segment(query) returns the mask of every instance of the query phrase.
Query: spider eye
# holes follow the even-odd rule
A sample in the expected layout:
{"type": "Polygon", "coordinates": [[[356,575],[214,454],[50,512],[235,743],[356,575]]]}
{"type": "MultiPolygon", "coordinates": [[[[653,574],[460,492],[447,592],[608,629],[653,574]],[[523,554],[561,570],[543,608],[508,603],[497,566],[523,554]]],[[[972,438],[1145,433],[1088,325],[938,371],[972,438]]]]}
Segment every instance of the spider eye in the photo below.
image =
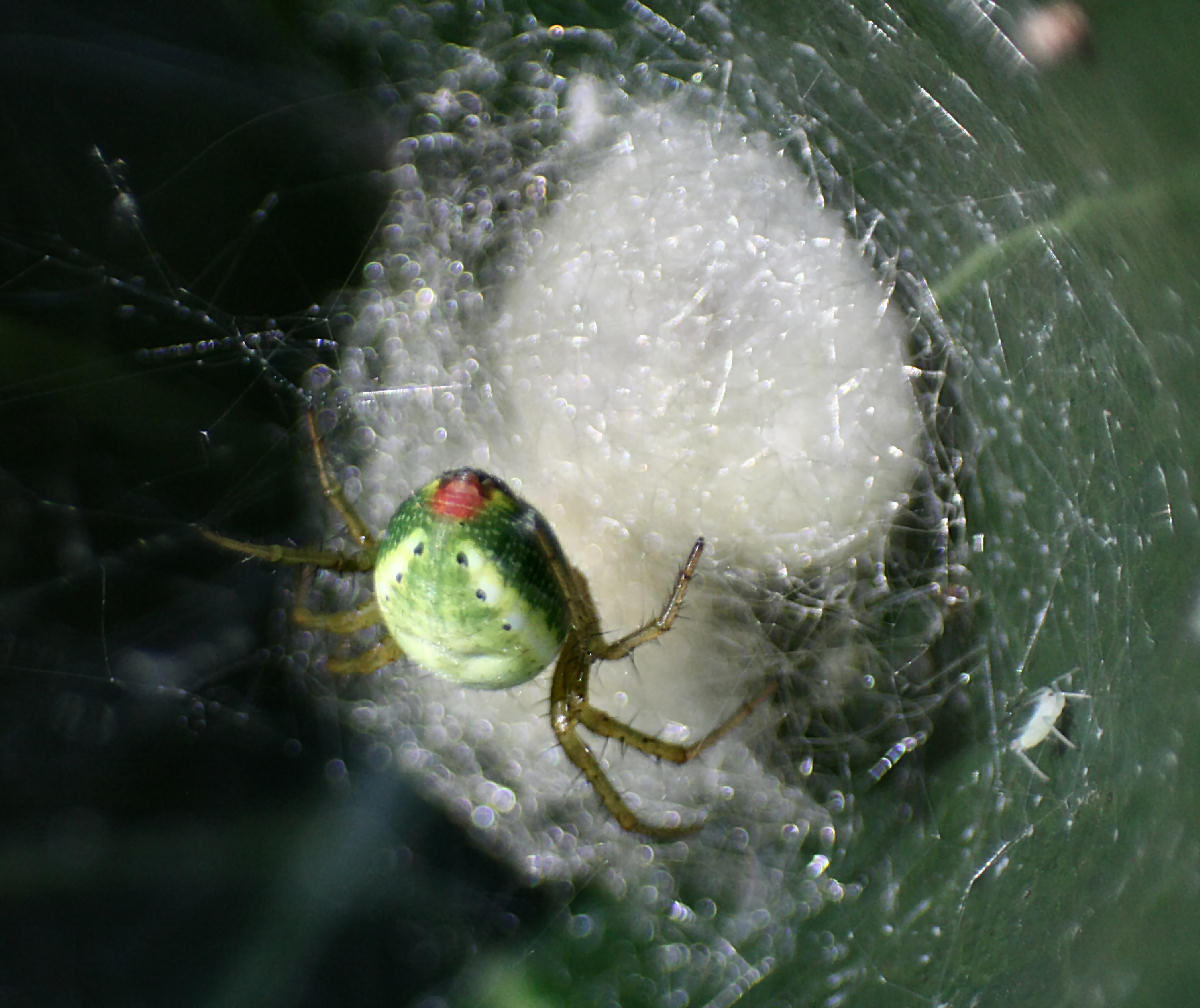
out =
{"type": "Polygon", "coordinates": [[[486,601],[487,597],[486,592],[482,589],[476,589],[475,594],[476,598],[482,601],[486,601]]]}
{"type": "Polygon", "coordinates": [[[459,552],[456,557],[458,565],[464,566],[468,566],[468,559],[465,553],[459,552]]]}
{"type": "Polygon", "coordinates": [[[422,541],[416,544],[413,548],[413,555],[418,556],[424,553],[424,542],[422,541]]]}

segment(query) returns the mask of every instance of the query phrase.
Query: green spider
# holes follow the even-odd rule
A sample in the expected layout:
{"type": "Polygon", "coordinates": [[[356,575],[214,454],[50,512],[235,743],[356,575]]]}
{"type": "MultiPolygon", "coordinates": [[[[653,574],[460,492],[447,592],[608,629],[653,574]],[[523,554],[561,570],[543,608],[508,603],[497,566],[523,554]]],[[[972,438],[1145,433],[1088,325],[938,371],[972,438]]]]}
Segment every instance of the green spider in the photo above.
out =
{"type": "Polygon", "coordinates": [[[358,549],[354,552],[253,544],[203,529],[203,534],[221,547],[274,563],[306,565],[343,572],[374,572],[374,597],[357,609],[324,615],[298,606],[292,616],[298,626],[346,634],[380,624],[386,633],[376,645],[350,659],[326,661],[329,672],[340,675],[368,674],[405,656],[440,677],[471,687],[502,690],[531,680],[556,658],[550,692],[550,720],[558,742],[623,828],[662,840],[697,830],[703,822],[675,826],[647,824],[630,809],[577,732],[579,725],[653,756],[685,764],[736,726],[775,689],[773,684],[694,744],[682,745],[647,734],[595,707],[588,701],[588,676],[594,661],[620,659],[667,632],[676,618],[704,547],[697,538],[659,616],[613,642],[605,642],[587,580],[569,562],[545,518],[498,479],[471,467],[447,471],[402,502],[378,543],[328,469],[314,413],[305,414],[324,496],[341,515],[358,549]]]}

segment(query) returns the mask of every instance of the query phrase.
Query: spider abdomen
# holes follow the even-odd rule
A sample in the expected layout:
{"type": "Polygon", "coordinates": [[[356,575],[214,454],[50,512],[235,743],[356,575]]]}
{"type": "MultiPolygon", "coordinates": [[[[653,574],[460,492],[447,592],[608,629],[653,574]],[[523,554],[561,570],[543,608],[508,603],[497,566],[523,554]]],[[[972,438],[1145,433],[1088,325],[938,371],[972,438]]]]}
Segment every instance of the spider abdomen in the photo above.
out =
{"type": "Polygon", "coordinates": [[[409,658],[438,676],[481,688],[506,688],[529,680],[549,664],[560,650],[569,622],[567,602],[557,572],[568,569],[559,544],[542,516],[494,477],[473,468],[446,472],[407,498],[393,516],[380,543],[375,568],[375,597],[388,632],[409,658]]]}

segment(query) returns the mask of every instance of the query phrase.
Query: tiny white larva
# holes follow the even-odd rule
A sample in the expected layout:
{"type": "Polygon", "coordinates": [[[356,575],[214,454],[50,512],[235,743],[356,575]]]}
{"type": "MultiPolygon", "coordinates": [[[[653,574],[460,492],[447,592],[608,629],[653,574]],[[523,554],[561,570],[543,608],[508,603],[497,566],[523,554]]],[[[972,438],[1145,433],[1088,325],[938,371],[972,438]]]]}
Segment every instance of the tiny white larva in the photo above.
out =
{"type": "Polygon", "coordinates": [[[1090,695],[1082,692],[1068,692],[1061,690],[1057,680],[1048,686],[1043,686],[1033,693],[1030,701],[1033,709],[1023,726],[1009,744],[1009,749],[1020,757],[1034,774],[1044,781],[1050,780],[1048,775],[1038,768],[1027,753],[1051,736],[1072,749],[1077,747],[1056,727],[1068,700],[1090,699],[1090,695]]]}

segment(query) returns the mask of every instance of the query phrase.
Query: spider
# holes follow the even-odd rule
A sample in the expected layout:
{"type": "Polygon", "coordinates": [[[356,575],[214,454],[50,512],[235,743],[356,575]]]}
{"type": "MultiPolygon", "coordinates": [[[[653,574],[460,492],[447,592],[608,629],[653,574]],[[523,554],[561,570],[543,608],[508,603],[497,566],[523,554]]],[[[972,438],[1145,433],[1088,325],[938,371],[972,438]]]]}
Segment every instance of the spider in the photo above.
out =
{"type": "Polygon", "coordinates": [[[680,825],[648,824],[629,807],[577,730],[580,726],[656,757],[683,764],[707,749],[743,721],[776,688],[774,683],[697,741],[686,746],[643,732],[592,705],[588,699],[588,677],[593,662],[618,660],[667,632],[675,621],[705,545],[697,538],[658,617],[614,641],[606,643],[586,578],[569,563],[547,520],[496,477],[471,467],[447,471],[412,494],[398,508],[378,542],[329,470],[314,412],[305,415],[323,495],[342,517],[358,550],[349,552],[250,543],[202,529],[204,536],[221,547],[273,563],[304,565],[349,573],[374,571],[374,597],[355,610],[322,614],[297,605],[291,616],[297,625],[346,635],[379,624],[384,632],[377,644],[349,659],[328,659],[325,666],[335,675],[366,675],[404,656],[442,678],[480,689],[506,689],[530,680],[556,659],[550,690],[550,722],[560,745],[622,828],[660,840],[685,835],[701,827],[703,820],[680,825]]]}

